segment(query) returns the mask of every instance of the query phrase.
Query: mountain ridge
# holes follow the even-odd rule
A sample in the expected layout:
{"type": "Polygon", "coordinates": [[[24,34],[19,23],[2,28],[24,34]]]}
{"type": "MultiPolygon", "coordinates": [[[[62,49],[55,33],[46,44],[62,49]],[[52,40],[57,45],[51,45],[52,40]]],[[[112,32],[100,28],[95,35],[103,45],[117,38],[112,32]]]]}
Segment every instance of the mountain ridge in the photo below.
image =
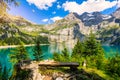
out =
{"type": "Polygon", "coordinates": [[[113,29],[115,25],[118,26],[120,25],[120,18],[119,18],[120,8],[115,11],[114,13],[108,15],[105,15],[99,12],[88,13],[86,12],[80,15],[78,15],[77,13],[74,13],[73,12],[67,15],[67,16],[65,16],[65,18],[62,19],[54,22],[53,24],[49,24],[44,26],[44,27],[42,25],[38,25],[31,22],[23,18],[18,16],[11,16],[11,15],[7,14],[4,15],[4,16],[0,16],[0,23],[2,23],[0,25],[1,32],[0,32],[0,39],[2,40],[3,39],[3,42],[5,38],[9,38],[7,39],[6,42],[7,40],[11,40],[12,38],[15,38],[16,39],[16,35],[18,39],[18,36],[19,36],[20,40],[27,41],[27,39],[26,38],[28,38],[28,40],[30,40],[30,42],[29,43],[31,43],[33,39],[34,40],[33,37],[35,38],[35,36],[39,36],[40,35],[40,36],[45,36],[45,37],[48,37],[51,43],[51,41],[56,41],[56,42],[69,42],[70,41],[71,43],[75,43],[77,39],[84,40],[85,37],[87,37],[89,35],[90,31],[92,30],[94,34],[95,33],[96,34],[97,33],[97,36],[99,36],[99,37],[96,37],[103,42],[107,43],[107,42],[111,44],[113,43],[113,44],[119,44],[119,42],[114,42],[119,39],[119,36],[120,36],[119,31],[116,31],[116,29],[113,29]],[[107,32],[104,34],[104,32],[102,31],[107,30],[108,32],[111,31],[111,29],[113,30],[115,30],[116,33],[115,34],[113,34],[113,36],[109,36],[109,35],[112,35],[112,33],[108,35],[105,34],[108,34],[107,32]],[[106,29],[109,25],[110,27],[113,26],[113,28],[110,29],[106,29]],[[104,37],[101,35],[100,34],[103,34],[106,35],[107,37],[104,36],[104,37]],[[7,31],[5,31],[6,29],[7,31]],[[101,29],[104,29],[104,30],[101,29]],[[99,33],[99,35],[98,34],[99,33]]]}
{"type": "Polygon", "coordinates": [[[32,22],[31,22],[20,16],[13,16],[7,13],[3,14],[5,15],[0,15],[0,45],[18,45],[22,43],[25,44],[34,44],[36,36],[37,37],[39,37],[41,38],[39,38],[41,41],[41,43],[48,43],[47,39],[46,37],[42,37],[42,36],[40,37],[40,31],[41,31],[43,26],[42,25],[38,25],[32,22]],[[46,40],[46,41],[44,40],[45,38],[46,40]]]}
{"type": "MultiPolygon", "coordinates": [[[[66,35],[69,33],[70,34],[69,37],[71,36],[72,41],[73,40],[76,34],[79,37],[75,37],[78,38],[83,39],[84,36],[80,36],[80,34],[87,36],[88,36],[91,30],[96,34],[97,33],[102,29],[104,29],[108,27],[109,26],[116,26],[114,25],[119,26],[120,24],[120,20],[119,20],[120,18],[118,16],[120,15],[118,15],[120,11],[120,7],[119,9],[117,9],[114,13],[106,15],[99,12],[88,13],[86,12],[80,15],[79,15],[76,13],[71,13],[64,17],[63,19],[59,20],[52,24],[47,26],[47,28],[52,36],[55,33],[59,34],[59,36],[62,36],[63,34],[66,35]],[[75,28],[79,29],[77,30],[79,31],[75,32],[75,28]],[[67,27],[62,27],[65,26],[67,27]]],[[[118,36],[114,35],[115,36],[117,37],[113,39],[113,37],[110,37],[110,38],[112,42],[107,41],[105,42],[112,43],[113,43],[112,38],[115,42],[115,39],[118,39],[116,38],[120,36],[116,35],[118,36]]],[[[58,40],[59,41],[57,37],[55,40],[58,40]]],[[[68,39],[64,40],[67,41],[67,40],[68,39]]]]}

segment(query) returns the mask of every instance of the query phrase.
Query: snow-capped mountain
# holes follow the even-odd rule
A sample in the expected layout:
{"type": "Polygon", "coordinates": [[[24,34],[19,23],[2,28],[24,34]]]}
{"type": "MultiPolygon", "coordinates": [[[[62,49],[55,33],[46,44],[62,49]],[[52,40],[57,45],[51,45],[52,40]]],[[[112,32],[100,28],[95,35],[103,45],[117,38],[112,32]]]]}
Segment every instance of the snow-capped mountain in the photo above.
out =
{"type": "Polygon", "coordinates": [[[81,19],[85,26],[91,26],[98,25],[104,21],[112,22],[113,20],[113,16],[111,15],[106,15],[100,13],[100,12],[86,13],[87,12],[83,13],[84,14],[80,15],[80,19],[81,19]]]}

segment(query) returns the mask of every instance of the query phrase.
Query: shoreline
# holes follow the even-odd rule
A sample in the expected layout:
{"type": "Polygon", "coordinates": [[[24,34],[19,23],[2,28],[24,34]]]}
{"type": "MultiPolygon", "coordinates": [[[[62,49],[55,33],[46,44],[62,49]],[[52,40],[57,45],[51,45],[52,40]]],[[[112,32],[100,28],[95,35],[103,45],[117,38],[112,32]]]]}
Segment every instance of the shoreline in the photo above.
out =
{"type": "MultiPolygon", "coordinates": [[[[0,49],[4,49],[11,48],[15,48],[19,46],[20,45],[9,45],[5,46],[0,46],[0,49]]],[[[28,45],[23,45],[24,47],[35,46],[35,44],[30,44],[28,45]]],[[[39,44],[42,45],[50,45],[48,44],[39,44]]]]}

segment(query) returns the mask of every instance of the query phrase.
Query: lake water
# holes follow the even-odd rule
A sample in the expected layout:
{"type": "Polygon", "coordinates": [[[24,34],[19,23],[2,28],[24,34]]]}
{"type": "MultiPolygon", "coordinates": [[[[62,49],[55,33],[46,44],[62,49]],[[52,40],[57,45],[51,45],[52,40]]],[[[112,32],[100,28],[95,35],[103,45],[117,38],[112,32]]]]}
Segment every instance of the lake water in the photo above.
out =
{"type": "MultiPolygon", "coordinates": [[[[41,46],[42,50],[42,51],[44,54],[44,59],[51,59],[53,55],[54,52],[59,52],[60,53],[62,49],[63,51],[64,45],[55,44],[53,45],[43,45],[41,46]]],[[[1,49],[0,52],[0,62],[2,65],[3,66],[7,66],[7,68],[11,68],[11,63],[9,61],[9,54],[12,54],[11,50],[15,49],[13,48],[10,48],[6,49],[1,49]]],[[[105,52],[105,56],[108,56],[106,57],[111,56],[115,55],[116,51],[120,52],[120,46],[103,46],[103,48],[105,52]]],[[[28,52],[31,59],[34,59],[33,54],[33,46],[29,46],[31,47],[26,47],[27,51],[28,52]]],[[[71,45],[68,46],[70,47],[67,47],[71,54],[72,51],[71,46],[71,45]]]]}

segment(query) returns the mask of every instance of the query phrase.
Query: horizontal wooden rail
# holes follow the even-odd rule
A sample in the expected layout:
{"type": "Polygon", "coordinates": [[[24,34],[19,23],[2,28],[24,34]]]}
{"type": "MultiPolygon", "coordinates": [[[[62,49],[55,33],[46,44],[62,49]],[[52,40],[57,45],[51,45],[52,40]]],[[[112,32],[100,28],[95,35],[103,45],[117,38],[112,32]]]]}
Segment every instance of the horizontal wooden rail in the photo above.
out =
{"type": "Polygon", "coordinates": [[[40,66],[49,67],[70,67],[70,69],[74,70],[75,68],[76,70],[79,65],[79,63],[75,62],[55,62],[53,63],[41,63],[37,64],[40,66]]]}

